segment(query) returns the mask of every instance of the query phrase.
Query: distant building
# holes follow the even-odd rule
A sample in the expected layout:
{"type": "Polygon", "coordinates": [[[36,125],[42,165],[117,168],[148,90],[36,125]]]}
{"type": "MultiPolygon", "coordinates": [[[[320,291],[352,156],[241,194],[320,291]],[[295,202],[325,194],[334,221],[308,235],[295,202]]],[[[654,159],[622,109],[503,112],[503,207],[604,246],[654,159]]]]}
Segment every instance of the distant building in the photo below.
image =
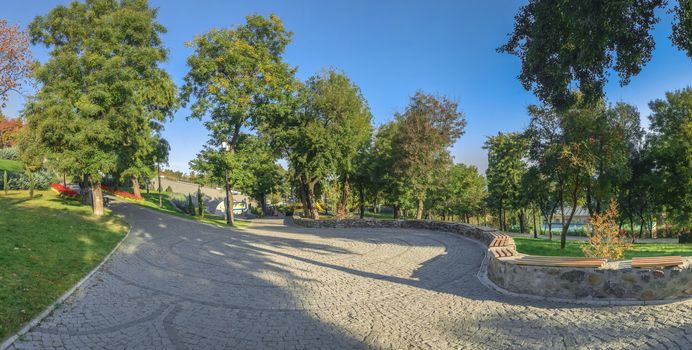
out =
{"type": "MultiPolygon", "coordinates": [[[[587,208],[581,206],[576,208],[574,215],[570,223],[569,230],[580,230],[589,223],[590,217],[587,208]]],[[[562,217],[560,209],[558,207],[552,218],[552,230],[561,230],[562,224],[562,217]]],[[[565,220],[568,220],[571,209],[572,208],[566,207],[564,209],[565,216],[565,220]]],[[[543,228],[547,230],[548,224],[544,222],[543,228]]]]}

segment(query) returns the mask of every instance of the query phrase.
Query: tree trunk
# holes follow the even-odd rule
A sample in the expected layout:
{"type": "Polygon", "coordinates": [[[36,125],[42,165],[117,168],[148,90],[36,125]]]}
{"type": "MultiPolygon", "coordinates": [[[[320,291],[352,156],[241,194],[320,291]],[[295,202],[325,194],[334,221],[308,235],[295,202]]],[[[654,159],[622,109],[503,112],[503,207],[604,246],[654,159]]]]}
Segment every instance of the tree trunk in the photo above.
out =
{"type": "Polygon", "coordinates": [[[362,219],[364,218],[365,206],[365,192],[364,187],[362,184],[359,186],[360,202],[360,219],[362,219]]]}
{"type": "Polygon", "coordinates": [[[533,223],[533,228],[534,238],[538,238],[537,228],[536,221],[536,213],[534,212],[532,213],[533,223]]]}
{"type": "Polygon", "coordinates": [[[34,185],[33,172],[31,171],[29,171],[29,195],[30,199],[33,199],[34,195],[34,185]]]}
{"type": "Polygon", "coordinates": [[[88,187],[89,182],[88,180],[88,176],[83,174],[82,179],[83,180],[79,183],[80,191],[80,197],[82,205],[87,203],[87,193],[89,192],[88,187]]]}
{"type": "Polygon", "coordinates": [[[160,164],[157,163],[157,179],[158,183],[159,201],[159,207],[162,208],[162,192],[161,179],[160,168],[160,164]]]}
{"type": "Polygon", "coordinates": [[[131,181],[132,181],[133,193],[135,196],[136,197],[141,198],[141,192],[140,187],[139,180],[137,176],[132,176],[131,181]]]}
{"type": "Polygon", "coordinates": [[[401,214],[400,209],[398,205],[394,205],[393,208],[393,218],[395,219],[399,219],[401,214]]]}
{"type": "Polygon", "coordinates": [[[103,197],[99,179],[98,180],[91,179],[90,183],[91,183],[92,207],[93,214],[97,216],[101,216],[104,214],[103,197]]]}
{"type": "Polygon", "coordinates": [[[519,210],[517,217],[519,221],[520,231],[520,233],[525,233],[525,214],[523,209],[521,210],[519,210]]]}
{"type": "Polygon", "coordinates": [[[319,220],[319,212],[315,204],[316,200],[315,195],[315,186],[316,182],[309,182],[307,185],[307,194],[306,198],[308,214],[311,219],[315,220],[319,220]]]}
{"type": "Polygon", "coordinates": [[[225,169],[224,174],[224,185],[226,197],[225,200],[225,208],[226,224],[230,226],[234,225],[234,220],[232,206],[232,197],[230,191],[230,187],[228,175],[228,171],[229,170],[225,169]]]}
{"type": "Polygon", "coordinates": [[[567,222],[564,221],[564,208],[563,211],[563,225],[561,234],[560,249],[564,251],[566,244],[566,236],[573,217],[576,210],[577,202],[577,197],[579,185],[579,179],[577,179],[575,183],[574,188],[572,192],[571,211],[568,218],[567,222]]]}
{"type": "Polygon", "coordinates": [[[341,186],[341,193],[338,200],[336,210],[336,217],[339,219],[344,219],[348,217],[348,208],[349,186],[349,180],[347,176],[344,176],[341,186]]]}
{"type": "Polygon", "coordinates": [[[421,220],[423,215],[424,204],[422,199],[418,199],[416,213],[416,219],[421,220]]]}
{"type": "Polygon", "coordinates": [[[264,194],[263,193],[260,197],[261,205],[261,209],[264,216],[268,215],[268,210],[266,200],[266,195],[264,194]]]}

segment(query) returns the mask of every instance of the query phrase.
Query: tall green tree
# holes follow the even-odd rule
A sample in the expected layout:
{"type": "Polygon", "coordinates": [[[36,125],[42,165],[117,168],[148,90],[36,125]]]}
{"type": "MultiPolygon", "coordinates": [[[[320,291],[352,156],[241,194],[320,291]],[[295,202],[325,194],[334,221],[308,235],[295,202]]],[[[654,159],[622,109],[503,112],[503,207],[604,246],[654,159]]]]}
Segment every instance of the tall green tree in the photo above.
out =
{"type": "Polygon", "coordinates": [[[58,6],[44,16],[36,17],[29,27],[32,42],[50,48],[50,59],[36,69],[35,77],[41,89],[27,104],[24,115],[30,128],[35,130],[46,150],[48,158],[66,164],[75,169],[89,181],[94,215],[103,215],[103,202],[100,184],[102,175],[118,171],[119,159],[140,152],[141,145],[136,138],[150,135],[151,125],[162,122],[174,107],[175,91],[170,78],[158,65],[166,59],[167,53],[159,36],[166,30],[156,19],[157,11],[149,7],[146,0],[88,0],[84,2],[72,2],[66,6],[58,6]]]}
{"type": "MultiPolygon", "coordinates": [[[[209,118],[203,123],[210,132],[209,146],[220,147],[225,144],[231,156],[237,149],[242,130],[256,128],[264,123],[263,119],[270,115],[282,113],[287,97],[291,95],[296,86],[293,76],[295,70],[283,61],[284,49],[291,39],[291,33],[286,30],[282,22],[275,14],[267,18],[257,15],[246,16],[246,23],[229,29],[214,29],[204,34],[197,36],[187,45],[195,51],[187,60],[190,69],[185,78],[185,84],[182,89],[182,102],[191,103],[191,117],[197,119],[209,118]]],[[[227,203],[233,203],[231,188],[234,184],[225,175],[224,180],[227,194],[227,203]]],[[[232,225],[234,220],[231,204],[226,206],[227,224],[232,225]]],[[[228,168],[229,173],[239,170],[234,168],[228,168]]]]}
{"type": "Polygon", "coordinates": [[[488,200],[490,207],[497,211],[501,230],[507,230],[507,213],[512,210],[517,211],[521,231],[524,232],[525,208],[521,185],[522,178],[527,170],[526,160],[528,155],[527,141],[523,134],[517,133],[500,133],[495,136],[489,137],[484,146],[488,153],[488,166],[486,173],[488,188],[488,200]]]}
{"type": "Polygon", "coordinates": [[[392,141],[393,159],[393,173],[399,178],[410,188],[417,204],[416,211],[416,219],[422,219],[426,193],[435,180],[433,175],[435,169],[442,166],[449,158],[448,148],[463,134],[466,123],[464,116],[458,109],[458,103],[451,100],[446,97],[437,97],[419,91],[411,99],[409,105],[404,113],[397,115],[397,124],[396,133],[392,141]]]}
{"type": "Polygon", "coordinates": [[[584,204],[584,199],[588,186],[594,179],[598,162],[597,152],[597,119],[605,113],[605,108],[603,102],[594,105],[581,99],[581,95],[577,95],[577,103],[567,110],[558,110],[548,106],[540,107],[532,106],[528,108],[532,118],[528,129],[526,133],[529,140],[529,159],[536,163],[541,173],[546,176],[548,188],[554,188],[562,224],[561,237],[561,246],[563,250],[566,243],[566,236],[577,208],[584,204]]]}
{"type": "Polygon", "coordinates": [[[651,133],[648,138],[647,149],[654,163],[653,172],[658,180],[656,188],[659,195],[659,203],[664,211],[668,213],[669,219],[678,231],[689,230],[692,225],[692,88],[688,87],[681,90],[667,93],[665,100],[661,99],[651,102],[648,107],[653,111],[650,117],[651,133]]]}
{"type": "Polygon", "coordinates": [[[336,205],[336,217],[345,218],[348,214],[348,206],[350,190],[350,184],[355,173],[355,158],[360,150],[369,142],[371,134],[371,121],[372,117],[368,106],[359,88],[343,73],[332,68],[310,78],[306,84],[307,90],[306,111],[310,119],[319,121],[325,129],[326,145],[321,150],[330,154],[331,168],[339,188],[339,193],[336,205]]]}
{"type": "Polygon", "coordinates": [[[380,196],[385,203],[391,205],[394,211],[394,218],[397,219],[401,217],[404,209],[412,207],[413,201],[411,188],[406,184],[403,177],[396,174],[393,171],[396,162],[394,144],[394,140],[399,128],[399,121],[396,119],[382,125],[377,129],[375,134],[371,153],[370,180],[372,187],[373,207],[378,208],[380,196]]]}

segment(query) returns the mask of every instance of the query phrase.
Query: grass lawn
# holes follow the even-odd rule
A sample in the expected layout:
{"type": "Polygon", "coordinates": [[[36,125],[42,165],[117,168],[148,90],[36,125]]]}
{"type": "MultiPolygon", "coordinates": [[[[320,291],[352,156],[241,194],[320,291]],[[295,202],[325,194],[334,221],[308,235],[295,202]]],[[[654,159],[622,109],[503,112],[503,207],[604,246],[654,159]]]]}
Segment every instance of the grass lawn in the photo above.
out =
{"type": "Polygon", "coordinates": [[[109,212],[101,218],[92,217],[90,206],[81,204],[78,200],[61,198],[52,191],[36,191],[37,198],[28,200],[28,191],[12,191],[6,196],[0,194],[0,280],[0,341],[19,330],[21,326],[47,307],[97,265],[125,235],[127,227],[123,219],[109,212]]]}
{"type": "MultiPolygon", "coordinates": [[[[0,159],[0,172],[6,170],[9,172],[22,172],[24,169],[23,165],[21,162],[12,160],[0,159]]],[[[1,177],[0,180],[1,182],[1,177]]]]}
{"type": "MultiPolygon", "coordinates": [[[[220,226],[226,227],[225,218],[222,216],[205,213],[204,218],[197,216],[191,216],[177,210],[171,203],[168,198],[168,193],[162,193],[163,198],[162,203],[163,207],[159,209],[159,196],[157,192],[149,192],[151,193],[142,192],[142,196],[145,200],[139,201],[123,199],[136,204],[158,211],[183,218],[220,226]]],[[[236,219],[235,220],[234,228],[241,229],[246,227],[250,224],[249,220],[236,219]]]]}
{"type": "MultiPolygon", "coordinates": [[[[560,242],[558,238],[551,241],[546,239],[520,238],[514,238],[518,251],[525,254],[551,256],[568,256],[583,257],[580,247],[586,243],[582,241],[566,241],[566,246],[564,251],[560,250],[560,242]]],[[[647,243],[635,243],[631,248],[625,252],[625,259],[629,259],[633,257],[656,256],[668,256],[672,255],[681,256],[692,256],[692,244],[669,244],[647,243]]]]}

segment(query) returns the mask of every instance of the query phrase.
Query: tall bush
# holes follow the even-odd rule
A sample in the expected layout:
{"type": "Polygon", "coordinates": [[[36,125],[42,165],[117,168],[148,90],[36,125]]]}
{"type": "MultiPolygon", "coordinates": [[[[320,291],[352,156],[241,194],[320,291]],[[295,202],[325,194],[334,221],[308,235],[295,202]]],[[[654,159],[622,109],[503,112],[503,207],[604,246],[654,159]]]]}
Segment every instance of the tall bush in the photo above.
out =
{"type": "Polygon", "coordinates": [[[621,235],[617,221],[619,214],[617,204],[614,200],[610,202],[608,210],[600,214],[596,214],[592,216],[586,231],[589,238],[588,244],[581,248],[585,256],[612,259],[622,259],[624,255],[624,251],[630,247],[623,235],[621,235]]]}

